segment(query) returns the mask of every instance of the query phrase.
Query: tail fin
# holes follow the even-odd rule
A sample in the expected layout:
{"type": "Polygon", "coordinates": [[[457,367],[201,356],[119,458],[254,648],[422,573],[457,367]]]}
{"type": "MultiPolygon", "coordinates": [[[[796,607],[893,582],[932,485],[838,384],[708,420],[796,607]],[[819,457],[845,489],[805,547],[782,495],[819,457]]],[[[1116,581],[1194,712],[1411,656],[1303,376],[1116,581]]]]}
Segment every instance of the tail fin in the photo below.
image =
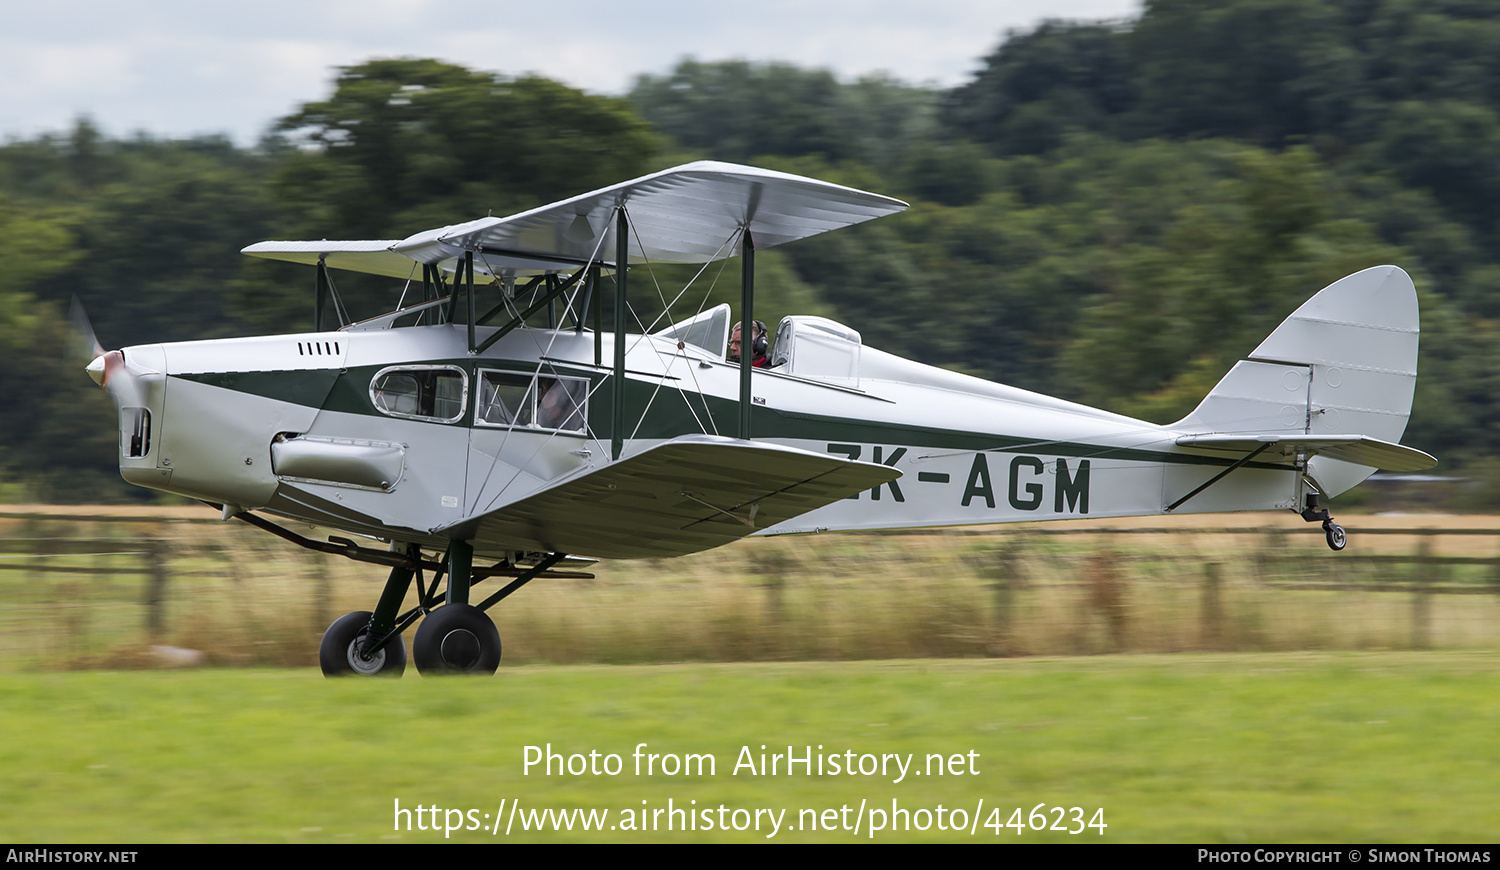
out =
{"type": "MultiPolygon", "coordinates": [[[[1245,359],[1237,363],[1193,412],[1170,428],[1197,434],[1212,433],[1253,435],[1362,435],[1394,443],[1400,441],[1410,414],[1416,377],[1419,324],[1417,297],[1410,276],[1397,266],[1378,266],[1350,275],[1326,287],[1302,305],[1245,359]]],[[[1326,496],[1335,496],[1364,480],[1376,469],[1319,455],[1309,460],[1308,475],[1326,496]]]]}

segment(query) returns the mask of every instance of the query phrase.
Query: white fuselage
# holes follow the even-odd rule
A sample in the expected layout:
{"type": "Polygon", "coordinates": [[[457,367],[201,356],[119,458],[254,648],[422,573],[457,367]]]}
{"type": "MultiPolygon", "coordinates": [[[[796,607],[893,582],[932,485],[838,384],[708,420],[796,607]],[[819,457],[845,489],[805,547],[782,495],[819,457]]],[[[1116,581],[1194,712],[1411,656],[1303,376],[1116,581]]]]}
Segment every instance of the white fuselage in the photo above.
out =
{"type": "MultiPolygon", "coordinates": [[[[124,350],[153,421],[150,442],[133,456],[122,438],[121,473],[132,482],[211,502],[258,509],[375,537],[437,545],[431,531],[489,511],[611,461],[613,338],[587,331],[516,329],[479,356],[468,355],[466,326],[443,325],[148,345],[124,350]],[[560,379],[587,388],[586,425],[545,427],[536,399],[530,424],[495,422],[479,386],[539,376],[545,386],[560,379]],[[376,393],[392,376],[443,380],[439,410],[403,407],[376,393]]],[[[753,370],[751,438],[896,467],[901,479],[765,529],[758,534],[976,524],[1030,520],[1155,514],[1228,466],[1229,460],[1180,448],[1172,429],[904,360],[868,347],[858,347],[853,369],[828,373],[802,358],[779,368],[753,370]]],[[[656,336],[629,335],[627,347],[622,457],[689,433],[738,437],[740,367],[707,349],[656,336]]],[[[1183,505],[1178,512],[1288,508],[1298,505],[1298,479],[1292,469],[1250,465],[1183,505]]]]}

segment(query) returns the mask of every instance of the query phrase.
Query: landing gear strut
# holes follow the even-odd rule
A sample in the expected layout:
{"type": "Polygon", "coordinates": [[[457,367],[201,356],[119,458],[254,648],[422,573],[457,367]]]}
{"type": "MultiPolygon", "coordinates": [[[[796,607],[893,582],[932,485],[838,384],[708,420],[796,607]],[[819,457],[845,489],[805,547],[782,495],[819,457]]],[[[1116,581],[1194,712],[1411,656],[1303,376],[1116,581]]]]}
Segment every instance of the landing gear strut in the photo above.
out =
{"type": "Polygon", "coordinates": [[[1308,493],[1307,498],[1307,504],[1300,514],[1304,520],[1308,522],[1321,521],[1327,544],[1331,550],[1340,551],[1344,549],[1347,543],[1346,532],[1342,526],[1334,522],[1327,508],[1318,509],[1319,495],[1315,493],[1308,493]]]}
{"type": "Polygon", "coordinates": [[[514,555],[488,568],[474,568],[472,545],[465,541],[452,541],[442,562],[425,560],[417,544],[407,544],[403,551],[382,552],[364,548],[344,539],[331,539],[329,545],[311,541],[243,511],[237,517],[307,548],[346,556],[361,561],[393,566],[375,611],[357,611],[338,618],[325,632],[320,647],[320,664],[325,676],[363,675],[402,676],[408,656],[401,634],[422,618],[414,639],[413,661],[424,676],[454,674],[494,674],[501,658],[501,640],[495,624],[485,612],[537,577],[592,579],[593,574],[551,570],[567,556],[552,552],[525,569],[512,562],[522,560],[514,555]],[[515,578],[476,606],[467,601],[473,584],[498,575],[515,578]],[[401,613],[401,606],[416,579],[418,605],[401,613]],[[422,578],[423,568],[433,569],[430,586],[422,578]],[[446,574],[449,583],[441,596],[438,587],[446,574]]]}
{"type": "Polygon", "coordinates": [[[469,541],[452,540],[442,561],[425,559],[418,544],[393,545],[388,552],[359,546],[347,538],[330,537],[326,543],[305,538],[246,510],[232,516],[307,549],[392,568],[375,610],[344,614],[326,630],[320,646],[320,664],[325,676],[358,675],[401,676],[408,656],[400,634],[425,616],[414,640],[414,660],[423,675],[461,673],[494,674],[501,656],[500,636],[493,622],[484,612],[537,577],[592,579],[594,574],[552,569],[568,557],[563,553],[513,553],[490,567],[473,566],[474,549],[469,541]],[[511,582],[475,606],[468,604],[471,586],[493,577],[512,577],[511,582]],[[415,578],[418,604],[402,613],[401,608],[415,578]],[[442,597],[437,592],[445,573],[449,582],[442,597]],[[423,581],[423,569],[433,571],[430,585],[423,581]]]}

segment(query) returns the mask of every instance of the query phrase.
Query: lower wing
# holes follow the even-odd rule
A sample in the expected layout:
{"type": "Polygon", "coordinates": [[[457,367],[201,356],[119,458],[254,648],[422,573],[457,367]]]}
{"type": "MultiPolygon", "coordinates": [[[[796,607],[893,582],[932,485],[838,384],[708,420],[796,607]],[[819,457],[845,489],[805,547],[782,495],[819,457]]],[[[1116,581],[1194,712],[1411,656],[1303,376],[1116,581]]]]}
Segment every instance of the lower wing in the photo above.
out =
{"type": "Polygon", "coordinates": [[[468,538],[479,551],[528,550],[582,554],[599,558],[652,558],[682,555],[716,547],[902,476],[895,468],[760,442],[695,435],[670,441],[586,474],[565,481],[506,506],[433,531],[447,536],[468,538]]]}

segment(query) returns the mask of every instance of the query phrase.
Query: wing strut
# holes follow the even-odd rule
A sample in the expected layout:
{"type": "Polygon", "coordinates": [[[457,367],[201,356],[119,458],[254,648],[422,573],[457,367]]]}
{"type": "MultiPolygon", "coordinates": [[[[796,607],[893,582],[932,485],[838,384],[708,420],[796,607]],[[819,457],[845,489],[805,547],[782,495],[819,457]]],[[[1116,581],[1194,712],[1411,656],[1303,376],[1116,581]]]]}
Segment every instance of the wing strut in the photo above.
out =
{"type": "Polygon", "coordinates": [[[469,351],[471,355],[475,354],[477,317],[475,293],[474,268],[474,251],[465,252],[464,263],[467,281],[465,296],[467,305],[467,335],[469,351]]]}
{"type": "MultiPolygon", "coordinates": [[[[564,281],[556,283],[544,294],[527,308],[479,344],[472,352],[476,354],[482,353],[499,340],[520,325],[528,318],[539,312],[545,307],[550,307],[557,298],[569,290],[587,273],[587,269],[579,269],[564,281]]],[[[549,325],[551,322],[551,315],[549,315],[549,325]]]]}
{"type": "Polygon", "coordinates": [[[616,281],[613,388],[611,443],[611,461],[619,460],[622,454],[625,428],[624,417],[625,391],[626,327],[626,278],[628,270],[628,215],[622,202],[617,210],[615,277],[616,281]]]}
{"type": "Polygon", "coordinates": [[[751,440],[751,415],[752,399],[751,376],[754,358],[754,339],[755,335],[753,313],[754,289],[753,285],[754,269],[754,244],[748,221],[742,230],[742,305],[740,359],[740,413],[738,437],[744,440],[751,440]]]}
{"type": "Polygon", "coordinates": [[[558,562],[566,558],[566,554],[558,553],[552,553],[532,568],[483,601],[477,608],[484,612],[501,601],[535,578],[541,575],[558,562]]]}
{"type": "Polygon", "coordinates": [[[1169,513],[1222,479],[1229,474],[1252,460],[1273,445],[1269,442],[1261,445],[1254,450],[1184,496],[1165,508],[1164,512],[1169,513]]]}
{"type": "Polygon", "coordinates": [[[338,317],[340,328],[352,322],[332,281],[326,262],[326,257],[320,255],[316,267],[314,326],[314,331],[324,331],[323,323],[328,303],[331,299],[334,314],[338,317]]]}

